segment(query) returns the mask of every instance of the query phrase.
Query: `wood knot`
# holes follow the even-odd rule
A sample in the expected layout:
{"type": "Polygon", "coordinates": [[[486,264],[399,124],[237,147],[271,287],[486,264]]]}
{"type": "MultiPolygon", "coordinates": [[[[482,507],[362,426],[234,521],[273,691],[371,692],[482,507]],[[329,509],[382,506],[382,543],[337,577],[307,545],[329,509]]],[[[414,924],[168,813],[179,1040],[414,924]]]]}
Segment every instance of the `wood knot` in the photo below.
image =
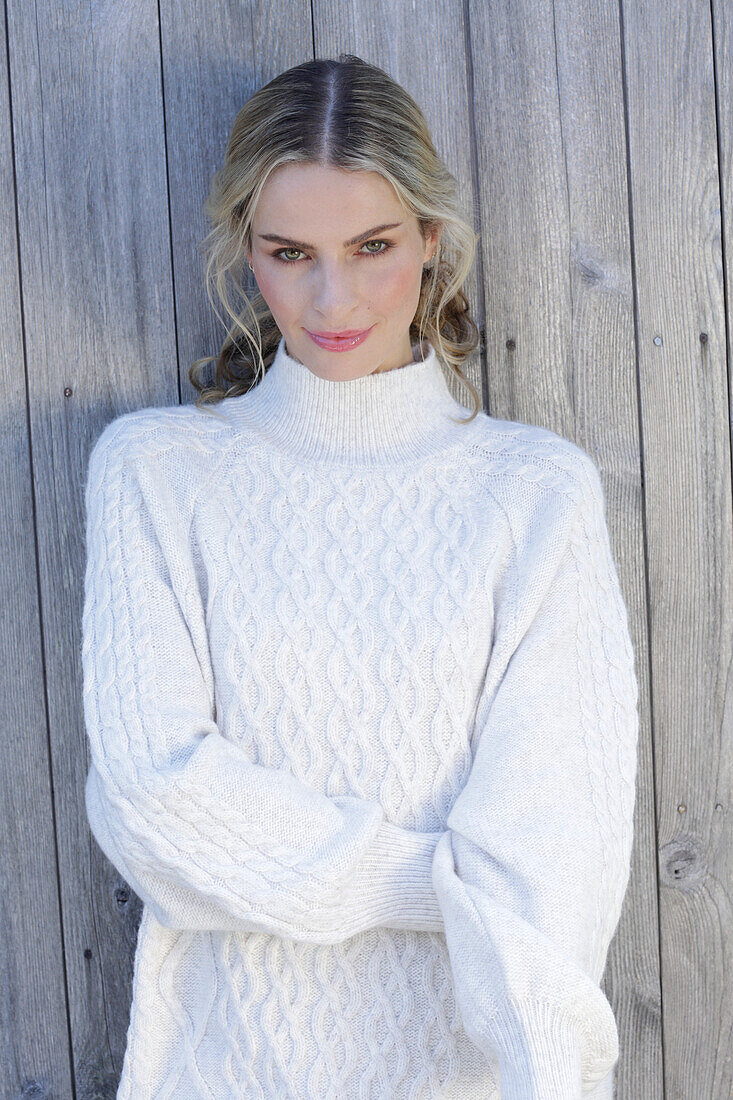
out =
{"type": "Polygon", "coordinates": [[[659,868],[660,878],[663,884],[689,892],[697,890],[704,881],[706,868],[703,851],[698,841],[691,836],[670,841],[659,850],[659,868]]]}

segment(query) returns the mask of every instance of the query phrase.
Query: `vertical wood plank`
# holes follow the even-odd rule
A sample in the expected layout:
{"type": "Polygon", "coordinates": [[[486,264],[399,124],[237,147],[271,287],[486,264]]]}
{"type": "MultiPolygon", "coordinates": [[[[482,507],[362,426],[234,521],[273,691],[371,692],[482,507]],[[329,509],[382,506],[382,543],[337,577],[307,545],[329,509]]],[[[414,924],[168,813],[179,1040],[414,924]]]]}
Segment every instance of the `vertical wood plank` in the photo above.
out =
{"type": "MultiPolygon", "coordinates": [[[[3,629],[0,633],[0,695],[3,719],[3,751],[0,755],[0,880],[2,887],[0,930],[0,1096],[72,1096],[72,1083],[59,888],[59,872],[54,831],[54,813],[59,794],[52,788],[36,551],[33,470],[27,403],[28,370],[33,368],[24,351],[15,171],[11,107],[22,95],[22,85],[38,71],[34,39],[19,43],[3,12],[0,16],[3,45],[9,32],[11,40],[0,56],[0,224],[0,314],[4,320],[0,346],[0,376],[3,381],[0,444],[0,576],[3,629]],[[8,51],[13,61],[12,72],[7,69],[8,51]]],[[[18,182],[37,194],[39,179],[18,182]]]]}
{"type": "MultiPolygon", "coordinates": [[[[733,693],[726,681],[720,714],[720,757],[709,773],[714,812],[710,823],[709,846],[716,854],[710,880],[717,921],[712,927],[714,935],[713,965],[717,966],[726,995],[708,1042],[713,1051],[715,1065],[710,1074],[716,1098],[733,1094],[733,998],[731,994],[733,978],[733,693]]],[[[720,388],[725,388],[725,371],[727,362],[729,451],[731,449],[730,434],[733,430],[733,410],[731,406],[731,372],[733,368],[733,349],[731,345],[733,330],[733,5],[727,0],[711,0],[713,66],[722,224],[720,245],[723,286],[723,316],[717,319],[725,346],[719,349],[720,388]]],[[[730,622],[730,603],[727,616],[723,609],[723,630],[730,622]]],[[[730,511],[730,501],[724,496],[720,502],[723,509],[730,511]]],[[[719,659],[721,674],[725,654],[721,652],[719,659]]],[[[718,600],[725,598],[721,590],[718,600]]]]}
{"type": "Polygon", "coordinates": [[[660,1009],[655,859],[654,783],[649,697],[641,476],[621,50],[618,7],[610,2],[587,6],[576,0],[536,3],[516,0],[507,6],[469,4],[482,221],[489,405],[492,415],[546,426],[584,447],[597,462],[604,486],[612,545],[629,614],[639,682],[641,719],[632,877],[602,983],[617,1018],[621,1051],[614,1078],[618,1099],[662,1096],[660,1009]]]}
{"type": "MultiPolygon", "coordinates": [[[[84,795],[88,755],[81,703],[81,622],[85,537],[82,489],[90,447],[109,418],[127,409],[179,400],[172,289],[164,125],[157,3],[64,5],[51,0],[11,1],[8,5],[18,199],[19,241],[28,371],[28,397],[47,696],[64,940],[45,972],[57,982],[66,970],[70,1006],[65,1041],[71,1036],[76,1093],[80,1097],[114,1097],[124,1049],[139,906],[92,838],[86,817],[84,795]]],[[[69,1096],[68,1082],[57,1079],[46,1095],[69,1096]]],[[[42,1029],[53,1021],[40,1011],[33,1024],[42,1029]]]]}
{"type": "Polygon", "coordinates": [[[725,308],[721,252],[720,174],[710,6],[678,2],[664,5],[622,4],[627,83],[640,391],[643,428],[649,570],[651,663],[653,680],[666,1096],[728,1098],[733,1091],[730,1039],[733,1029],[733,989],[730,966],[731,901],[731,661],[732,657],[730,416],[726,360],[725,308]]]}

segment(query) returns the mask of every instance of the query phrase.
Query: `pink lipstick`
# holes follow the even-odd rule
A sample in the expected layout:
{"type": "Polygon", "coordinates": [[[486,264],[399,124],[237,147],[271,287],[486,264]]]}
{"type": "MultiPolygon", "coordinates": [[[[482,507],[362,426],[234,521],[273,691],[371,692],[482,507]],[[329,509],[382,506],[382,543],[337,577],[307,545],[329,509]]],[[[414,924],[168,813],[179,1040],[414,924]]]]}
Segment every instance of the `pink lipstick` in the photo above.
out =
{"type": "Polygon", "coordinates": [[[308,334],[317,345],[327,350],[338,351],[344,351],[349,350],[361,344],[368,336],[374,325],[364,330],[346,330],[339,333],[327,332],[315,333],[305,329],[308,334]]]}

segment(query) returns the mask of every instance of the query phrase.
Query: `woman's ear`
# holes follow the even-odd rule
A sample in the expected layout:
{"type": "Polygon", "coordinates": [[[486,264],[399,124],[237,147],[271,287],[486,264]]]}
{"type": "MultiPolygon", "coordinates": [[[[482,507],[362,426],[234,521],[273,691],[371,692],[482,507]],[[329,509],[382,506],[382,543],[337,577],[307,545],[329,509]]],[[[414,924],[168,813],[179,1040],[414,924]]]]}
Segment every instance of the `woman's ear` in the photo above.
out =
{"type": "Polygon", "coordinates": [[[426,257],[426,262],[432,261],[438,249],[442,235],[443,227],[441,223],[435,223],[430,232],[426,244],[430,248],[426,257]]]}

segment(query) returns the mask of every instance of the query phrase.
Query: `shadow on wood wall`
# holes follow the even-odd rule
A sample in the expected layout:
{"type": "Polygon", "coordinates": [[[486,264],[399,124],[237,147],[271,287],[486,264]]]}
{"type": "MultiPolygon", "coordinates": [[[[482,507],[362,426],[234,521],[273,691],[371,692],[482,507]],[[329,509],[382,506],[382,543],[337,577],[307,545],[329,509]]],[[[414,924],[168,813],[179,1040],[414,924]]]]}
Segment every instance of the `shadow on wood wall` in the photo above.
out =
{"type": "Polygon", "coordinates": [[[166,2],[65,4],[8,0],[0,90],[3,251],[3,398],[2,649],[5,749],[0,759],[3,901],[0,1096],[114,1097],[124,1050],[140,904],[101,853],[88,829],[83,800],[88,761],[81,701],[80,635],[84,552],[83,481],[90,447],[108,420],[129,409],[194,400],[186,371],[195,358],[219,349],[223,334],[206,298],[198,243],[205,233],[202,204],[240,105],[275,73],[311,57],[353,52],[387,69],[422,105],[439,150],[459,182],[482,238],[469,294],[483,338],[470,370],[491,415],[548,426],[591,452],[603,476],[614,553],[630,617],[640,685],[641,728],[632,878],[603,983],[619,1024],[618,1100],[722,1100],[733,1092],[731,968],[731,534],[730,401],[727,372],[733,213],[733,4],[532,1],[425,3],[392,0],[380,19],[371,4],[274,0],[270,5],[166,2]]]}

